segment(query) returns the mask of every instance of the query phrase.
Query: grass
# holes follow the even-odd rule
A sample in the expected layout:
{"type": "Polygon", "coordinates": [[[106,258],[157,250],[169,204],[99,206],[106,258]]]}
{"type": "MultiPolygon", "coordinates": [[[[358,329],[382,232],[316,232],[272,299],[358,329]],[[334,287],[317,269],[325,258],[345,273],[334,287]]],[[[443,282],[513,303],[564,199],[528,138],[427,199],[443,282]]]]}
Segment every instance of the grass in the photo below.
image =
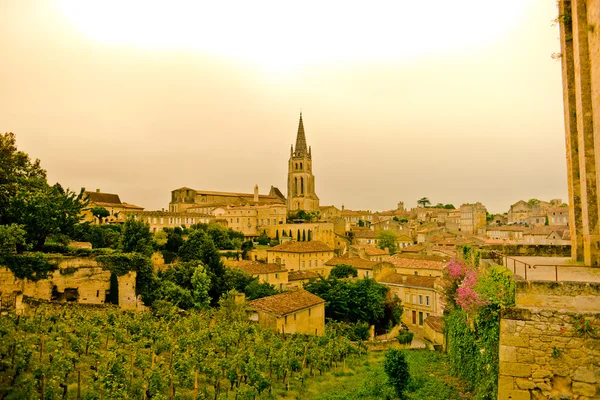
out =
{"type": "MultiPolygon", "coordinates": [[[[358,399],[370,400],[395,398],[393,390],[386,384],[386,376],[383,370],[384,351],[371,351],[368,355],[361,358],[350,358],[345,364],[330,372],[306,380],[301,390],[291,391],[273,391],[273,398],[312,400],[312,399],[327,400],[358,399]]],[[[425,350],[406,350],[405,354],[411,373],[411,384],[405,398],[412,400],[437,400],[441,399],[456,400],[471,398],[466,384],[457,378],[450,376],[447,356],[433,351],[425,350]]]]}

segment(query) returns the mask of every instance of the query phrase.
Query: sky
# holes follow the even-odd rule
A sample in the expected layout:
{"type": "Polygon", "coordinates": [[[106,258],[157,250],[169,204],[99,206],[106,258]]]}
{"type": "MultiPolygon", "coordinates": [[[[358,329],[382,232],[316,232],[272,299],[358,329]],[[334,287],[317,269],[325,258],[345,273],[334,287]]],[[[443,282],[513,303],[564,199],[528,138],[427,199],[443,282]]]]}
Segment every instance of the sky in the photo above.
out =
{"type": "Polygon", "coordinates": [[[483,203],[491,213],[506,212],[518,199],[568,200],[560,61],[550,56],[560,51],[558,27],[551,23],[558,13],[554,0],[488,0],[302,1],[172,1],[0,0],[0,132],[15,132],[19,149],[40,160],[51,184],[119,194],[121,200],[152,210],[168,209],[171,191],[185,185],[193,189],[251,193],[256,183],[262,195],[273,185],[287,192],[287,164],[302,111],[307,141],[312,149],[316,191],[322,205],[377,211],[392,209],[402,200],[409,209],[423,196],[435,203],[483,203]]]}

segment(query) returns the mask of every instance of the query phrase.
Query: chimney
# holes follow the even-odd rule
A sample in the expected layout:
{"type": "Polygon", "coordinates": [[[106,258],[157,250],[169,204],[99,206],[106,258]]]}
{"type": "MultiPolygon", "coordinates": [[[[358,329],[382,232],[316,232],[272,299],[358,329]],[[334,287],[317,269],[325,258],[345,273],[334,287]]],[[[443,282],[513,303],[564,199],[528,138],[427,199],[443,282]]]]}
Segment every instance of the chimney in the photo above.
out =
{"type": "Polygon", "coordinates": [[[257,183],[254,188],[254,202],[258,202],[259,198],[259,189],[257,183]]]}
{"type": "Polygon", "coordinates": [[[96,189],[96,192],[99,193],[100,193],[100,189],[96,189]]]}

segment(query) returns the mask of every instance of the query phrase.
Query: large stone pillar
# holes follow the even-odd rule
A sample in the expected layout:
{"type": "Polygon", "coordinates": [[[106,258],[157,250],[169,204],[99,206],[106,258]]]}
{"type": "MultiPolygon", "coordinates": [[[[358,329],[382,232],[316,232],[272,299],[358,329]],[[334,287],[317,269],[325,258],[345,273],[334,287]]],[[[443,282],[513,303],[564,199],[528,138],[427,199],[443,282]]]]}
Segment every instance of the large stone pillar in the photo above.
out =
{"type": "Polygon", "coordinates": [[[574,259],[584,261],[586,265],[600,265],[600,231],[598,213],[598,188],[600,184],[597,164],[600,153],[600,140],[594,131],[593,101],[599,101],[592,98],[592,86],[598,86],[600,82],[592,82],[591,73],[593,61],[598,62],[598,56],[594,54],[590,57],[588,38],[596,21],[588,21],[587,4],[594,3],[587,0],[560,0],[559,5],[559,16],[561,36],[563,87],[569,190],[569,200],[571,207],[570,220],[572,240],[572,254],[574,259]]]}

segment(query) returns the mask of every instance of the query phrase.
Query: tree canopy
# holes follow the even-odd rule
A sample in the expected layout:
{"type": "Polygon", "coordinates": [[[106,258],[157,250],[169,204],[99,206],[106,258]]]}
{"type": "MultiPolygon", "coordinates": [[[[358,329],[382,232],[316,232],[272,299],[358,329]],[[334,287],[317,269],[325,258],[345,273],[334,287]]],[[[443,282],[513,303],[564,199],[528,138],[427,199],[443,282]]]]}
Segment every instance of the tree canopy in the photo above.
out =
{"type": "Polygon", "coordinates": [[[398,236],[392,231],[388,231],[382,230],[377,233],[378,245],[381,250],[385,249],[389,249],[390,254],[394,254],[397,249],[397,245],[396,241],[398,236]]]}

